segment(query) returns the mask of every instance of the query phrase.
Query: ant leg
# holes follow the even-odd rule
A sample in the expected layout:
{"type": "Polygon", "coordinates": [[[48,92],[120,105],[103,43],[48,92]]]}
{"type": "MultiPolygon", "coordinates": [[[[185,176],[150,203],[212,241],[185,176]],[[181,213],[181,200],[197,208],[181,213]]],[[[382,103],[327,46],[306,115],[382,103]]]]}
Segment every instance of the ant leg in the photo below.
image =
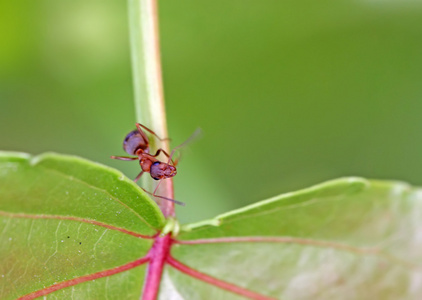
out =
{"type": "Polygon", "coordinates": [[[134,182],[137,182],[143,174],[144,173],[143,169],[137,176],[134,180],[134,182]]]}
{"type": "Polygon", "coordinates": [[[185,206],[185,203],[178,201],[177,200],[162,196],[156,194],[158,188],[162,180],[161,179],[159,183],[158,183],[156,188],[155,188],[153,193],[149,192],[142,188],[145,192],[155,197],[167,200],[180,205],[183,206],[185,206]]]}
{"type": "Polygon", "coordinates": [[[185,203],[178,201],[174,199],[169,198],[162,196],[156,194],[157,191],[159,186],[163,180],[164,179],[161,179],[154,190],[154,192],[152,194],[153,196],[167,200],[183,206],[185,206],[185,203]]]}
{"type": "MultiPolygon", "coordinates": [[[[143,138],[146,138],[146,136],[144,136],[144,132],[143,132],[142,128],[144,129],[156,137],[161,141],[170,140],[170,138],[163,138],[163,139],[158,136],[155,132],[143,125],[139,123],[136,123],[136,126],[138,130],[142,135],[143,133],[143,138]]],[[[147,138],[146,140],[148,140],[147,138]]]]}
{"type": "Polygon", "coordinates": [[[170,156],[164,149],[160,148],[159,148],[155,154],[156,155],[150,155],[154,157],[155,157],[159,155],[160,151],[161,152],[168,157],[170,157],[170,156]]]}
{"type": "Polygon", "coordinates": [[[185,203],[169,198],[163,196],[157,195],[152,194],[154,193],[149,192],[146,190],[142,188],[145,192],[155,197],[163,199],[180,205],[183,206],[185,206],[185,203]]]}
{"type": "Polygon", "coordinates": [[[112,159],[122,160],[127,161],[136,160],[140,159],[138,157],[134,157],[120,156],[111,156],[112,159]]]}
{"type": "MultiPolygon", "coordinates": [[[[170,158],[170,156],[164,149],[160,148],[161,149],[158,149],[156,153],[154,154],[156,155],[151,155],[152,157],[156,157],[162,152],[165,156],[166,154],[167,158],[170,158]]],[[[172,159],[171,161],[173,165],[175,165],[172,159]]]]}
{"type": "Polygon", "coordinates": [[[155,189],[154,190],[152,195],[155,196],[156,193],[162,181],[162,178],[158,183],[155,189]]]}
{"type": "Polygon", "coordinates": [[[152,196],[156,197],[169,201],[182,206],[185,206],[185,203],[180,201],[178,201],[174,199],[169,198],[162,196],[158,195],[154,195],[152,196]]]}

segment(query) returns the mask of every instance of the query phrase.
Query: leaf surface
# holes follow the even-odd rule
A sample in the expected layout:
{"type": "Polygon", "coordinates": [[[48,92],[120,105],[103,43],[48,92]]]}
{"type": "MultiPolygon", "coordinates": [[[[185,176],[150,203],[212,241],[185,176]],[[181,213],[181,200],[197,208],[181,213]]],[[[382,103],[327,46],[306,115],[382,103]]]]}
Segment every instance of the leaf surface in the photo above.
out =
{"type": "MultiPolygon", "coordinates": [[[[145,255],[151,246],[153,240],[140,237],[154,235],[164,224],[164,219],[156,204],[138,187],[116,170],[75,157],[53,154],[46,154],[32,158],[26,154],[1,152],[0,157],[0,299],[15,299],[20,296],[52,285],[56,283],[118,267],[134,261],[145,255]]],[[[141,266],[109,277],[101,278],[66,288],[48,296],[52,299],[68,299],[72,296],[78,299],[118,299],[123,291],[131,299],[138,299],[141,292],[145,267],[141,266]]]]}
{"type": "MultiPolygon", "coordinates": [[[[342,178],[296,192],[278,196],[198,223],[185,225],[171,246],[171,256],[166,258],[159,299],[243,299],[246,294],[256,299],[417,299],[422,293],[422,190],[400,182],[372,181],[359,178],[342,178]]],[[[56,284],[90,276],[89,280],[57,290],[47,295],[48,299],[121,299],[140,299],[147,265],[138,263],[147,253],[163,250],[151,248],[153,241],[150,237],[162,229],[165,221],[156,204],[136,185],[117,171],[76,157],[53,154],[47,154],[32,158],[26,154],[0,152],[0,299],[13,299],[56,284]]]]}
{"type": "MultiPolygon", "coordinates": [[[[370,181],[358,178],[346,178],[332,181],[300,191],[279,196],[199,223],[186,225],[178,238],[188,244],[179,244],[173,247],[172,255],[186,265],[211,276],[247,289],[278,299],[417,299],[422,293],[422,190],[398,182],[370,181]]],[[[168,268],[166,273],[167,279],[176,288],[182,299],[235,299],[239,297],[168,268]]],[[[169,295],[162,295],[163,300],[169,295]]]]}

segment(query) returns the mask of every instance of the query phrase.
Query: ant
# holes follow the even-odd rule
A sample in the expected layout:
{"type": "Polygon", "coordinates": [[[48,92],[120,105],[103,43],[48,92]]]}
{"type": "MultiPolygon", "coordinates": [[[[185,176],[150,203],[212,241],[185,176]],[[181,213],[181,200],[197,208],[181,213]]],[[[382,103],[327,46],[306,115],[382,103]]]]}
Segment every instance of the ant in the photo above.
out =
{"type": "Polygon", "coordinates": [[[130,161],[133,160],[139,160],[142,171],[137,176],[134,180],[136,182],[145,172],[149,173],[154,180],[160,180],[153,193],[148,192],[144,188],[144,191],[154,196],[171,201],[180,205],[185,205],[184,203],[179,201],[155,194],[162,180],[175,176],[177,174],[176,165],[178,164],[171,159],[176,149],[181,147],[187,143],[193,136],[187,140],[187,141],[173,149],[170,155],[163,149],[158,149],[154,155],[150,154],[149,141],[144,129],[156,137],[161,141],[168,140],[168,138],[162,139],[153,131],[140,123],[136,123],[137,128],[129,133],[125,138],[123,144],[123,149],[129,154],[137,157],[119,156],[110,156],[114,159],[130,161]],[[161,152],[169,158],[167,163],[160,161],[156,158],[161,152]]]}

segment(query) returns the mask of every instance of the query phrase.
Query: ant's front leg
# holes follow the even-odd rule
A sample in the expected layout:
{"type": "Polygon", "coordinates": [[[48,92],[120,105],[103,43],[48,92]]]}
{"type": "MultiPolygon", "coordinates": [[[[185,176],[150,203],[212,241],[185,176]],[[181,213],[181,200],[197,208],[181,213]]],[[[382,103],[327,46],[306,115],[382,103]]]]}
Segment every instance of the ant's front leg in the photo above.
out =
{"type": "Polygon", "coordinates": [[[144,173],[143,169],[137,176],[134,180],[134,182],[137,182],[143,174],[144,173]]]}
{"type": "Polygon", "coordinates": [[[136,160],[140,159],[138,157],[134,157],[120,156],[111,156],[112,159],[114,159],[128,161],[136,160]]]}
{"type": "Polygon", "coordinates": [[[155,197],[163,199],[178,204],[182,206],[185,206],[185,203],[178,201],[177,200],[162,196],[156,194],[157,191],[160,184],[162,180],[160,180],[160,181],[155,188],[153,193],[149,192],[146,190],[142,188],[145,192],[155,197]]]}
{"type": "Polygon", "coordinates": [[[183,206],[185,206],[185,203],[178,201],[174,199],[169,198],[162,196],[154,194],[150,192],[149,192],[143,188],[142,188],[145,192],[152,196],[166,200],[180,205],[183,206]]]}

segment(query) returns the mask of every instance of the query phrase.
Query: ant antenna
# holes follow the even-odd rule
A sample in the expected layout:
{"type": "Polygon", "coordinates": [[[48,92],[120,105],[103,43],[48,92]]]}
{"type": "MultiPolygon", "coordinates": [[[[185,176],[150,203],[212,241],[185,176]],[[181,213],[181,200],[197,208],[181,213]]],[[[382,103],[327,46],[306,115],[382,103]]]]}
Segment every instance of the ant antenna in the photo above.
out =
{"type": "MultiPolygon", "coordinates": [[[[181,144],[175,147],[171,152],[169,158],[168,163],[169,165],[172,160],[172,158],[176,150],[186,146],[187,145],[200,136],[202,132],[201,128],[197,128],[193,134],[185,141],[181,144]]],[[[176,163],[178,161],[177,159],[176,163]]]]}

